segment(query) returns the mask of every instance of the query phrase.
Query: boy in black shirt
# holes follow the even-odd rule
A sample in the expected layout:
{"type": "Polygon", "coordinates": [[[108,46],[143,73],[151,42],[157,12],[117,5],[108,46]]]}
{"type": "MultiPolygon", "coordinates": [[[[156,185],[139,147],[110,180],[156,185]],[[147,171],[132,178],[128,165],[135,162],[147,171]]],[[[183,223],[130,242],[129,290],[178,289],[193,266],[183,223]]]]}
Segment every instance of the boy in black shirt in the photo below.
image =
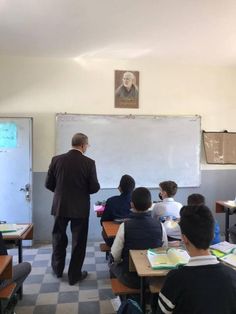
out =
{"type": "Polygon", "coordinates": [[[170,271],[167,277],[164,285],[159,295],[157,314],[165,313],[172,314],[236,314],[236,272],[231,268],[221,263],[213,256],[209,253],[209,246],[214,234],[214,219],[210,210],[204,205],[199,206],[185,206],[181,209],[180,216],[180,225],[183,241],[188,251],[191,258],[188,264],[178,269],[170,271]]]}

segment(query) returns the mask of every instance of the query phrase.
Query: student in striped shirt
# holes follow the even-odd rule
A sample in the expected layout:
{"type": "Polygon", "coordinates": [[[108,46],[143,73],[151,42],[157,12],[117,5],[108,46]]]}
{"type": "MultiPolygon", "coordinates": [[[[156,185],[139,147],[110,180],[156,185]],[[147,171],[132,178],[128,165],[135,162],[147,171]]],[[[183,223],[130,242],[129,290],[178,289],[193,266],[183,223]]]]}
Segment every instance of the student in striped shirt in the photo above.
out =
{"type": "Polygon", "coordinates": [[[212,214],[208,207],[201,205],[199,206],[185,206],[181,209],[180,216],[180,225],[183,241],[190,256],[188,264],[175,270],[170,271],[167,276],[164,285],[159,294],[157,309],[156,314],[236,314],[236,271],[229,267],[219,262],[216,257],[211,255],[209,251],[209,246],[213,238],[214,232],[214,219],[212,214]]]}

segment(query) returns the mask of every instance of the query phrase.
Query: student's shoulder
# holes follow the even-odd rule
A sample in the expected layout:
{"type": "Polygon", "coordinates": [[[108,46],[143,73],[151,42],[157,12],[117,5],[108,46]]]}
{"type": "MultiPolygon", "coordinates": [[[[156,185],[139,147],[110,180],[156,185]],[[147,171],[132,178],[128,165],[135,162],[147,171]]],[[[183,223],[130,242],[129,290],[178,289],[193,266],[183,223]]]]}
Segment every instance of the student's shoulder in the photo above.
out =
{"type": "Polygon", "coordinates": [[[176,285],[178,286],[180,282],[184,282],[185,281],[184,278],[185,278],[187,274],[185,272],[184,267],[180,267],[169,271],[166,277],[166,278],[165,282],[167,286],[168,285],[172,286],[172,287],[176,285]]]}
{"type": "Polygon", "coordinates": [[[114,195],[116,196],[113,196],[107,199],[106,203],[111,203],[116,201],[120,199],[120,196],[118,195],[114,195]]]}
{"type": "Polygon", "coordinates": [[[234,279],[236,283],[236,273],[235,269],[234,269],[231,267],[222,263],[217,264],[220,266],[218,267],[222,273],[226,276],[234,279]]]}
{"type": "Polygon", "coordinates": [[[175,203],[178,207],[180,209],[184,206],[179,202],[175,201],[175,203]]]}
{"type": "Polygon", "coordinates": [[[161,209],[165,208],[165,205],[162,200],[161,202],[154,203],[156,204],[153,206],[153,210],[156,211],[160,210],[161,209]]]}

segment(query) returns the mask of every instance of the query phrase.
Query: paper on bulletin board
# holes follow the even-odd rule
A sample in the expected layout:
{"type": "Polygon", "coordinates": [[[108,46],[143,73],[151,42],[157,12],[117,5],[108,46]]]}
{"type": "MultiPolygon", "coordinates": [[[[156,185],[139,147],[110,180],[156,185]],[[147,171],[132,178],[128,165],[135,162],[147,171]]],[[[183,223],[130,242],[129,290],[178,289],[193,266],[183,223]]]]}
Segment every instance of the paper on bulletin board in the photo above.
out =
{"type": "Polygon", "coordinates": [[[234,132],[204,132],[203,135],[203,139],[206,156],[206,159],[207,163],[214,164],[236,164],[236,133],[234,132]]]}
{"type": "Polygon", "coordinates": [[[17,127],[15,123],[8,123],[10,122],[4,123],[0,123],[0,148],[16,148],[17,144],[17,127]]]}

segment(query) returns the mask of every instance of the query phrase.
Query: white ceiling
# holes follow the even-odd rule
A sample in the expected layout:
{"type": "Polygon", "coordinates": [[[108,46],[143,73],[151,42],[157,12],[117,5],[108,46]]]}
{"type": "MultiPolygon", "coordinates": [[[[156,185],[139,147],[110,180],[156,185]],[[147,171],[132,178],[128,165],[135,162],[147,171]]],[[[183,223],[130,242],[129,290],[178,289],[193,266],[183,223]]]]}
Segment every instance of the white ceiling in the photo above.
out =
{"type": "Polygon", "coordinates": [[[10,55],[48,57],[77,57],[81,56],[101,58],[124,58],[155,57],[168,60],[172,59],[180,61],[225,64],[236,64],[236,0],[118,0],[0,0],[0,55],[10,55]]]}

